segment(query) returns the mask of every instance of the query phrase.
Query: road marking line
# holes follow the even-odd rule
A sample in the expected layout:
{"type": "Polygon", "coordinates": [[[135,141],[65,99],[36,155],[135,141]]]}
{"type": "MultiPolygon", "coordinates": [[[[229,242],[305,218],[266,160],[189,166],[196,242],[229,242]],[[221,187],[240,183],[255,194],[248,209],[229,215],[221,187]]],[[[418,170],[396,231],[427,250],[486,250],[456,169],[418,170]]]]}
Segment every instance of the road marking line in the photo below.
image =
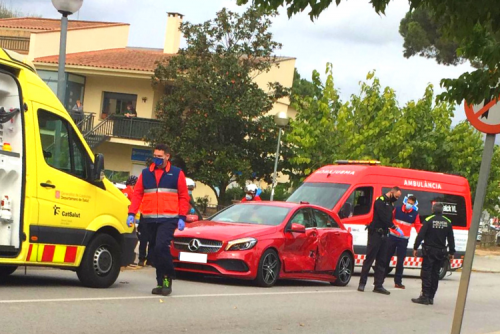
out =
{"type": "MultiPolygon", "coordinates": [[[[79,298],[69,298],[47,299],[10,300],[0,300],[0,304],[36,303],[53,302],[69,302],[102,301],[131,300],[133,300],[167,298],[195,298],[218,297],[235,297],[256,296],[279,295],[290,295],[313,294],[340,293],[344,293],[357,292],[357,290],[316,290],[314,291],[297,291],[269,292],[247,293],[221,294],[209,294],[187,295],[183,295],[163,296],[159,295],[149,296],[134,296],[112,297],[101,297],[79,298]]],[[[387,289],[390,290],[395,291],[398,289],[387,289]]]]}

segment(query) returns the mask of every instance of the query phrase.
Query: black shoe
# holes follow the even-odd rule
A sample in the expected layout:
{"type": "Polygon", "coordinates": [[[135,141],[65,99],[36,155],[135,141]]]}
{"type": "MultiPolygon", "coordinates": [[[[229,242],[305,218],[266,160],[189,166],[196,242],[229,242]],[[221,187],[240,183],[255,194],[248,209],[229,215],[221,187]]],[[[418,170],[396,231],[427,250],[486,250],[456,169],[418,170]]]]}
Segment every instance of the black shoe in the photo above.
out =
{"type": "Polygon", "coordinates": [[[432,305],[433,305],[433,298],[429,298],[428,301],[429,299],[429,304],[432,305]]]}
{"type": "Polygon", "coordinates": [[[167,296],[171,294],[172,292],[172,279],[167,277],[165,277],[163,281],[163,284],[158,286],[152,290],[152,294],[159,295],[167,296]]]}
{"type": "Polygon", "coordinates": [[[425,305],[429,305],[430,303],[430,299],[424,296],[420,296],[420,297],[411,299],[413,303],[415,303],[425,305]]]}
{"type": "Polygon", "coordinates": [[[359,285],[357,290],[361,292],[364,292],[365,288],[365,285],[363,284],[361,284],[359,285]]]}
{"type": "Polygon", "coordinates": [[[382,294],[386,295],[390,295],[390,292],[383,287],[382,286],[380,287],[375,287],[373,291],[373,292],[382,294]]]}
{"type": "Polygon", "coordinates": [[[405,289],[405,286],[402,284],[397,284],[396,282],[395,287],[396,288],[401,289],[405,289]]]}
{"type": "Polygon", "coordinates": [[[141,260],[138,262],[138,266],[143,267],[145,266],[145,261],[143,260],[141,260]]]}

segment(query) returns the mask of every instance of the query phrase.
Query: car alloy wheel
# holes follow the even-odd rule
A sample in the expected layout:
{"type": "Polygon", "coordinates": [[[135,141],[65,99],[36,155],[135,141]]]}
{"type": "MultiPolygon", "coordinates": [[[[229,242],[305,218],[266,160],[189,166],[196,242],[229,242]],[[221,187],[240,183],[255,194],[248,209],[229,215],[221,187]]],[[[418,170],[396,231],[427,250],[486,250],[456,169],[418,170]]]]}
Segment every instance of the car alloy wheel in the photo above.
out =
{"type": "Polygon", "coordinates": [[[278,274],[277,271],[279,261],[274,253],[268,253],[264,259],[263,264],[263,270],[264,280],[267,284],[271,284],[275,282],[278,274]]]}
{"type": "Polygon", "coordinates": [[[350,279],[352,274],[351,267],[351,261],[350,257],[345,255],[344,257],[343,255],[340,261],[339,275],[338,279],[339,279],[343,282],[348,282],[350,279]]]}
{"type": "Polygon", "coordinates": [[[259,262],[258,273],[257,272],[256,282],[259,286],[264,287],[269,287],[273,286],[276,282],[278,280],[281,266],[280,261],[278,255],[275,250],[271,249],[267,249],[263,254],[259,262]]]}
{"type": "Polygon", "coordinates": [[[331,284],[338,286],[346,286],[350,281],[352,276],[353,270],[353,258],[351,254],[347,252],[343,252],[339,259],[335,270],[334,275],[337,279],[331,284]]]}

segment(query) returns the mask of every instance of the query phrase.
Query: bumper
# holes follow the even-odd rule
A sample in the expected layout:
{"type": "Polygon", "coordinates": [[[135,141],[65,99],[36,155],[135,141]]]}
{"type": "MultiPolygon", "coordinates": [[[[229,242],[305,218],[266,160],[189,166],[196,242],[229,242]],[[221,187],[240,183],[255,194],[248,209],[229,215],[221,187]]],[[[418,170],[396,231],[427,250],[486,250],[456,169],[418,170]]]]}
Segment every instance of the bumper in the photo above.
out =
{"type": "Polygon", "coordinates": [[[135,232],[131,232],[133,233],[128,233],[122,234],[121,251],[121,266],[127,266],[135,262],[136,254],[135,255],[135,250],[138,240],[137,236],[135,232]]]}
{"type": "Polygon", "coordinates": [[[262,252],[258,249],[253,249],[245,251],[224,251],[222,250],[217,253],[207,254],[207,263],[198,263],[179,261],[179,257],[180,251],[172,247],[172,257],[173,255],[175,269],[179,271],[183,271],[199,273],[212,274],[237,278],[246,279],[255,279],[257,275],[258,265],[262,252]]]}

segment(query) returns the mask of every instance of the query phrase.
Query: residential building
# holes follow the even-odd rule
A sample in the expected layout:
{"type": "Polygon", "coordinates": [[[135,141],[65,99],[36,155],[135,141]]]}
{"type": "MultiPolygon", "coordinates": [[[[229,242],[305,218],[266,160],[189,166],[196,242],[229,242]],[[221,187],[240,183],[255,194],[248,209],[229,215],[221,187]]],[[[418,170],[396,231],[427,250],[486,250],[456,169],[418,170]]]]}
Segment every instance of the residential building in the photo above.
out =
{"type": "MultiPolygon", "coordinates": [[[[107,176],[111,178],[124,178],[130,174],[138,175],[144,167],[146,158],[151,155],[151,149],[144,139],[150,128],[158,124],[155,114],[156,103],[164,92],[160,91],[152,86],[152,76],[156,67],[156,63],[174,55],[178,52],[181,39],[179,28],[184,17],[178,13],[166,13],[166,25],[159,25],[153,29],[162,29],[166,26],[165,41],[162,49],[154,49],[128,46],[130,24],[114,22],[98,22],[69,20],[67,37],[66,68],[66,89],[64,103],[70,114],[78,99],[83,102],[84,117],[74,118],[94,152],[104,153],[107,176]],[[137,111],[137,118],[124,117],[129,104],[137,111]]],[[[34,63],[40,76],[55,93],[57,89],[57,76],[60,30],[60,20],[39,18],[12,18],[0,20],[0,47],[13,50],[24,55],[34,63]]],[[[295,58],[280,58],[278,64],[270,72],[257,76],[256,81],[262,89],[267,90],[268,82],[277,81],[287,88],[292,86],[295,62],[295,58]]],[[[295,112],[290,108],[288,99],[282,99],[275,104],[272,113],[287,111],[292,118],[295,112]]],[[[196,197],[208,194],[213,204],[215,199],[212,189],[205,186],[197,186],[196,197]]]]}

